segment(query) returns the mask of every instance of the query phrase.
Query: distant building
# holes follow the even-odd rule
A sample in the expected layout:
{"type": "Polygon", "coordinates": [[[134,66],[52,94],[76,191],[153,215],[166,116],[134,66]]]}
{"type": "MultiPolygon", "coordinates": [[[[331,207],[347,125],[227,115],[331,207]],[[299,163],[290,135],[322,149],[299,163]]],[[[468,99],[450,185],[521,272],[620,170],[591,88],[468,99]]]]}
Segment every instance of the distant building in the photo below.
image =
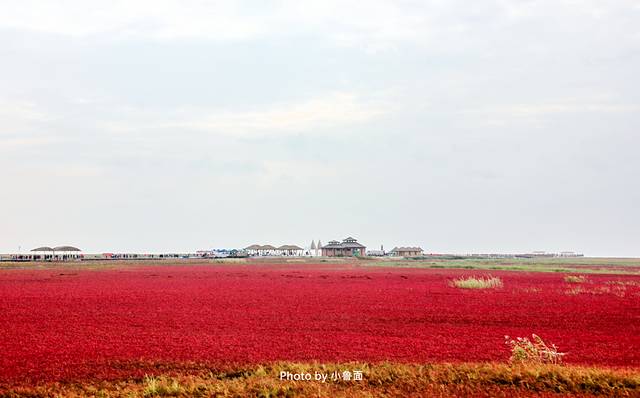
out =
{"type": "Polygon", "coordinates": [[[563,251],[558,254],[558,257],[582,257],[585,255],[570,251],[563,251]]]}
{"type": "Polygon", "coordinates": [[[535,257],[554,257],[554,254],[552,253],[548,253],[545,251],[533,251],[530,256],[535,257]]]}
{"type": "Polygon", "coordinates": [[[304,252],[304,249],[295,245],[282,245],[276,249],[279,255],[288,256],[303,256],[304,252]]]}
{"type": "Polygon", "coordinates": [[[250,256],[254,256],[259,255],[259,252],[261,248],[261,245],[257,244],[254,244],[249,246],[244,249],[250,256]]]}
{"type": "Polygon", "coordinates": [[[382,257],[386,255],[386,253],[382,244],[380,247],[380,250],[371,250],[367,251],[367,256],[382,257]]]}
{"type": "Polygon", "coordinates": [[[349,237],[344,239],[341,243],[337,241],[331,241],[326,245],[321,247],[322,255],[330,257],[341,257],[364,256],[366,253],[366,247],[357,242],[357,240],[351,237],[349,237]]]}
{"type": "Polygon", "coordinates": [[[298,246],[294,245],[284,245],[277,247],[270,245],[264,245],[254,244],[245,248],[244,251],[250,256],[300,256],[304,255],[304,249],[298,246]]]}
{"type": "Polygon", "coordinates": [[[309,250],[309,252],[308,254],[313,257],[316,256],[318,256],[318,247],[315,242],[316,241],[312,240],[309,250]]]}
{"type": "Polygon", "coordinates": [[[423,254],[423,249],[419,247],[395,247],[391,252],[394,256],[405,257],[415,257],[422,256],[423,254]]]}
{"type": "Polygon", "coordinates": [[[278,255],[278,249],[271,245],[264,245],[254,244],[249,246],[244,249],[249,256],[271,256],[278,255]]]}

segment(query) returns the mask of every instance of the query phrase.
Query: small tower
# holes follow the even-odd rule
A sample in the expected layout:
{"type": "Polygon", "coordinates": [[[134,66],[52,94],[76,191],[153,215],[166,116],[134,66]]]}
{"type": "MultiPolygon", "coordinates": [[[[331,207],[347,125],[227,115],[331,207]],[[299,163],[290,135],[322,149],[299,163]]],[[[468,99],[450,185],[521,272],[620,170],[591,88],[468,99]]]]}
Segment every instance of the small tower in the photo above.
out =
{"type": "Polygon", "coordinates": [[[314,256],[317,255],[317,248],[314,240],[312,240],[310,247],[309,254],[310,256],[314,256]]]}
{"type": "Polygon", "coordinates": [[[321,249],[322,251],[322,246],[323,246],[320,240],[318,240],[316,251],[316,256],[320,256],[322,254],[321,249]]]}

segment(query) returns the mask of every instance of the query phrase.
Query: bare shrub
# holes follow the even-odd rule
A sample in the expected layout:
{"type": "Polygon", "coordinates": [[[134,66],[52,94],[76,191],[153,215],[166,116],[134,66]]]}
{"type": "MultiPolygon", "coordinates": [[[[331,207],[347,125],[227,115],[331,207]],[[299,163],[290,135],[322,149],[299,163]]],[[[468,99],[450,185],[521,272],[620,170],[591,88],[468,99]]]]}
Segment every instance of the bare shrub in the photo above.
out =
{"type": "Polygon", "coordinates": [[[537,334],[532,334],[532,341],[525,337],[518,337],[512,340],[509,336],[505,336],[505,344],[510,347],[511,352],[510,363],[525,363],[548,364],[562,364],[562,357],[567,354],[559,352],[555,344],[547,345],[537,334]]]}

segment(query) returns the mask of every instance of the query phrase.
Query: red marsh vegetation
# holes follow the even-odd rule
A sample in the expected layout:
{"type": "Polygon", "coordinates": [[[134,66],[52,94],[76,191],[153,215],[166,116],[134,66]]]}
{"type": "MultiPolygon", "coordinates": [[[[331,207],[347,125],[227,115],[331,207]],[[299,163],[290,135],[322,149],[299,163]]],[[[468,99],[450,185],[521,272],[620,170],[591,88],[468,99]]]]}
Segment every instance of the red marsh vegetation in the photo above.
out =
{"type": "Polygon", "coordinates": [[[590,274],[575,282],[565,274],[476,270],[384,268],[334,264],[247,265],[149,266],[85,270],[64,268],[0,270],[0,384],[114,378],[145,371],[131,364],[152,362],[254,365],[278,361],[343,363],[348,361],[417,363],[509,361],[510,352],[505,346],[505,336],[531,336],[532,332],[557,345],[567,364],[630,367],[640,367],[640,276],[590,274]],[[459,288],[454,281],[472,277],[499,278],[501,283],[488,289],[459,288]]]}

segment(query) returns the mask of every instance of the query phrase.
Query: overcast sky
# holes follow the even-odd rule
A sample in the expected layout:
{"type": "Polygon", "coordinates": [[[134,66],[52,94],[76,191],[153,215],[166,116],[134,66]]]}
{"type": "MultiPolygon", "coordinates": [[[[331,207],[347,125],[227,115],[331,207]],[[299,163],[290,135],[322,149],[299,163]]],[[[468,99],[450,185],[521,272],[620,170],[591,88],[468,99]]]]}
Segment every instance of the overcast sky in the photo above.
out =
{"type": "Polygon", "coordinates": [[[371,248],[420,245],[428,252],[507,252],[575,250],[589,255],[640,256],[640,2],[623,0],[475,1],[147,1],[0,1],[0,253],[46,245],[74,244],[89,252],[193,250],[216,247],[242,247],[254,243],[309,245],[312,239],[325,241],[353,236],[371,248]]]}

